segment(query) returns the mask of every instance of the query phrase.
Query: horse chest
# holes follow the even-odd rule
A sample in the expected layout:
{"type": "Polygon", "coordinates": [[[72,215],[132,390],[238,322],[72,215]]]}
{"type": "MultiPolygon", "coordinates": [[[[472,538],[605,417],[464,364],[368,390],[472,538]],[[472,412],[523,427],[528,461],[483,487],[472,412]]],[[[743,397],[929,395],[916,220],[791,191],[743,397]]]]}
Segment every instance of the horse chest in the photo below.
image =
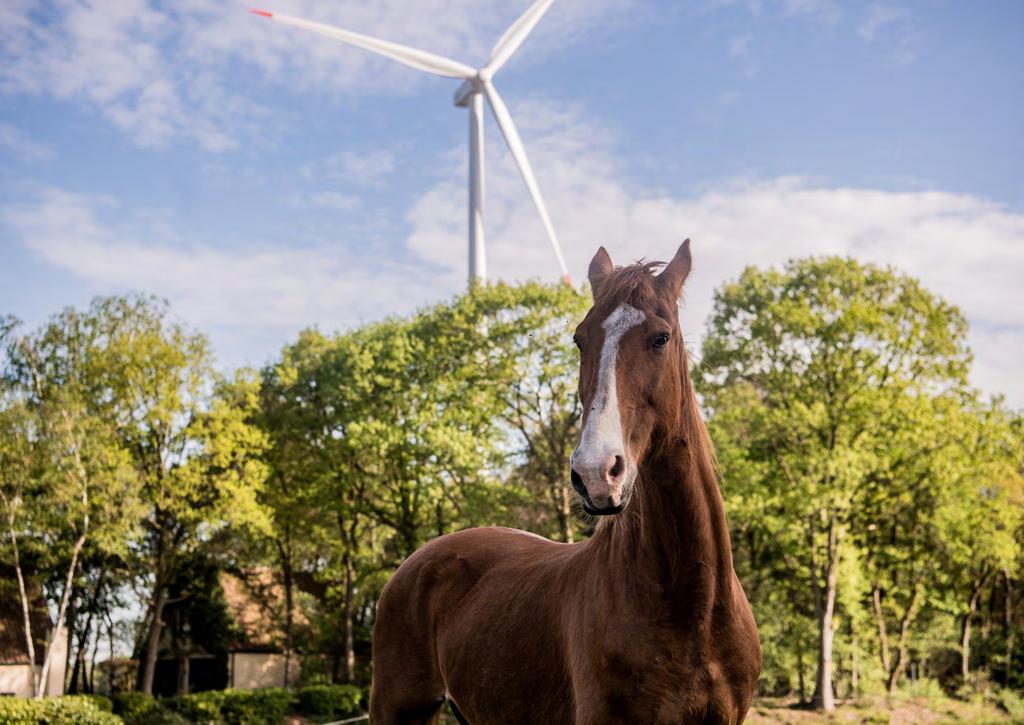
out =
{"type": "Polygon", "coordinates": [[[691,654],[699,650],[690,639],[673,632],[646,633],[636,635],[621,646],[609,646],[596,657],[575,684],[577,723],[639,722],[652,723],[680,723],[735,722],[735,704],[729,687],[722,675],[722,669],[715,660],[697,659],[691,654]]]}

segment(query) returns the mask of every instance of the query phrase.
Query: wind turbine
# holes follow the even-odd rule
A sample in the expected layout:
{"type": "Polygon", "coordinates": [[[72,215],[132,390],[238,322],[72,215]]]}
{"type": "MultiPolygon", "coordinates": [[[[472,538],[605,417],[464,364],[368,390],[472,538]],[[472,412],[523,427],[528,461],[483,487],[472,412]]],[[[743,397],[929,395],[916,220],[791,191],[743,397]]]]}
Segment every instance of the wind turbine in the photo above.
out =
{"type": "Polygon", "coordinates": [[[464,79],[454,96],[455,106],[469,108],[469,284],[486,279],[483,215],[484,209],[484,121],[483,98],[486,98],[511,154],[516,162],[536,207],[561,269],[563,281],[572,286],[561,248],[520,137],[507,108],[492,82],[493,75],[504,65],[524,41],[554,0],[536,0],[506,31],[496,43],[485,65],[478,69],[435,54],[346,30],[299,18],[260,10],[250,10],[255,14],[286,24],[323,34],[392,59],[411,67],[441,76],[464,79]]]}

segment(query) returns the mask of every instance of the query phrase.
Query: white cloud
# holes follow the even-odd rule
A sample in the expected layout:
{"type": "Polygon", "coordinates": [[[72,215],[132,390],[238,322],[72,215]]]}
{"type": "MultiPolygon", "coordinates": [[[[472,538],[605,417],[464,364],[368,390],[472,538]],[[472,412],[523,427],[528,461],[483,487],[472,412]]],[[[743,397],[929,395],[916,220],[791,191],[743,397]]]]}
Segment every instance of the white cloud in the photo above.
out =
{"type": "MultiPolygon", "coordinates": [[[[159,146],[180,138],[190,139],[211,152],[235,148],[268,111],[256,102],[233,91],[235,78],[254,69],[278,87],[321,93],[334,91],[393,92],[427,82],[426,75],[326,38],[272,23],[246,12],[251,0],[186,0],[162,6],[153,0],[56,0],[5,0],[0,7],[0,92],[39,94],[88,103],[140,145],[159,146]]],[[[275,10],[357,30],[460,58],[470,64],[483,62],[492,43],[527,5],[496,0],[385,0],[344,0],[327,5],[309,0],[279,0],[275,10]]],[[[621,12],[633,0],[592,0],[586,3],[557,3],[513,63],[536,62],[621,12]]]]}
{"type": "Polygon", "coordinates": [[[27,134],[19,128],[11,124],[0,122],[0,149],[5,149],[16,157],[26,161],[38,161],[47,160],[53,157],[53,150],[44,144],[36,142],[27,134]]]}
{"type": "Polygon", "coordinates": [[[85,281],[91,294],[111,294],[140,291],[168,298],[176,315],[192,326],[211,334],[220,357],[229,364],[262,363],[302,327],[317,325],[329,330],[381,317],[383,313],[402,313],[436,299],[445,291],[420,274],[415,263],[365,257],[342,245],[300,246],[231,249],[207,244],[183,243],[184,234],[168,225],[162,212],[126,219],[120,206],[110,198],[70,193],[59,189],[45,189],[32,200],[0,210],[0,218],[24,244],[43,259],[85,281]]]}
{"type": "Polygon", "coordinates": [[[355,185],[368,186],[377,186],[394,171],[396,165],[394,154],[386,150],[373,150],[365,152],[357,152],[349,150],[338,153],[316,162],[303,165],[301,172],[306,179],[322,179],[342,181],[355,185]]]}
{"type": "Polygon", "coordinates": [[[316,208],[340,211],[347,211],[353,209],[359,205],[360,201],[359,197],[338,192],[328,191],[323,191],[304,196],[297,196],[290,199],[290,204],[297,208],[316,208]]]}
{"type": "MultiPolygon", "coordinates": [[[[688,286],[684,319],[690,341],[700,340],[711,308],[713,290],[725,280],[737,277],[745,265],[778,265],[791,258],[811,255],[842,254],[904,270],[964,311],[971,323],[970,344],[977,357],[973,380],[987,391],[1007,393],[1015,404],[1024,405],[1024,381],[1019,374],[1019,361],[1024,353],[1024,293],[1018,279],[1024,264],[1024,216],[975,196],[934,191],[895,191],[831,186],[803,178],[745,180],[689,198],[633,189],[620,181],[625,175],[612,154],[607,135],[573,111],[553,112],[543,104],[520,104],[511,111],[524,129],[523,136],[574,276],[583,272],[598,244],[604,244],[619,264],[642,258],[668,259],[685,236],[694,240],[695,271],[688,286]]],[[[557,266],[517,171],[503,149],[489,145],[487,205],[488,269],[507,279],[557,278],[557,266]]],[[[449,180],[424,194],[408,215],[414,227],[409,246],[425,258],[449,269],[453,281],[465,274],[464,168],[453,162],[449,180]]]]}
{"type": "Polygon", "coordinates": [[[867,42],[873,41],[880,30],[906,16],[906,9],[881,2],[873,2],[868,8],[866,13],[857,30],[859,35],[867,42]]]}
{"type": "MultiPolygon", "coordinates": [[[[520,128],[574,277],[582,276],[597,245],[604,244],[619,264],[640,258],[667,259],[686,236],[693,239],[694,265],[681,320],[694,351],[711,308],[713,290],[748,265],[778,265],[795,256],[842,254],[902,269],[963,310],[972,324],[969,342],[977,357],[973,380],[987,392],[1004,392],[1013,405],[1024,405],[1024,380],[1018,372],[1024,354],[1024,293],[1018,280],[1024,265],[1024,216],[975,196],[937,191],[893,191],[833,186],[802,177],[742,180],[692,196],[680,196],[629,186],[613,153],[615,139],[578,110],[534,102],[516,104],[511,110],[520,128]]],[[[465,150],[460,144],[441,158],[443,179],[423,194],[406,215],[413,230],[402,254],[385,259],[362,254],[350,239],[318,247],[237,249],[186,244],[159,213],[118,223],[108,220],[117,210],[112,201],[51,190],[29,204],[5,211],[4,218],[17,237],[55,265],[88,281],[97,293],[141,289],[167,296],[185,320],[213,333],[223,356],[230,362],[265,359],[298,328],[315,323],[330,329],[403,311],[464,289],[466,271],[465,150]]],[[[557,264],[515,166],[497,141],[488,144],[486,220],[488,269],[492,278],[558,280],[557,264]]]]}

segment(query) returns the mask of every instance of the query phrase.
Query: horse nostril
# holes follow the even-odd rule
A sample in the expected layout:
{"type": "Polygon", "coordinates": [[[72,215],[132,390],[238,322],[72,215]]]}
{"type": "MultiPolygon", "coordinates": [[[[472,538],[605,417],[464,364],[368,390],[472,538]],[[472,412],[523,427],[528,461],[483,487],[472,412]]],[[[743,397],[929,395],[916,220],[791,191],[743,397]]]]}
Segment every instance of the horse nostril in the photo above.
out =
{"type": "Polygon", "coordinates": [[[583,496],[586,496],[586,489],[582,477],[578,474],[574,468],[570,468],[570,475],[571,483],[575,491],[583,496]]]}
{"type": "Polygon", "coordinates": [[[624,470],[624,458],[620,455],[616,455],[613,465],[609,472],[610,478],[614,480],[622,474],[624,470]]]}

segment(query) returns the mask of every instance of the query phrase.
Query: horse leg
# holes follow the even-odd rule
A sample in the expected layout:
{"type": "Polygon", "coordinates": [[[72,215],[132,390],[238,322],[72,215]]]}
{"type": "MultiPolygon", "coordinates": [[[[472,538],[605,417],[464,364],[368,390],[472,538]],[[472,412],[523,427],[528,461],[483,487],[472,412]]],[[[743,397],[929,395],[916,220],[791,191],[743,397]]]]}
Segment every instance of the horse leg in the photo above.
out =
{"type": "Polygon", "coordinates": [[[384,645],[375,647],[370,705],[370,722],[374,725],[427,725],[438,722],[441,709],[445,702],[445,688],[437,670],[430,661],[416,656],[423,652],[417,648],[389,647],[384,645]]]}
{"type": "Polygon", "coordinates": [[[409,606],[410,601],[406,594],[395,591],[395,586],[382,593],[374,630],[373,653],[373,672],[370,703],[370,722],[374,725],[425,725],[438,722],[441,710],[446,698],[446,688],[440,673],[432,633],[423,618],[409,606]]]}

